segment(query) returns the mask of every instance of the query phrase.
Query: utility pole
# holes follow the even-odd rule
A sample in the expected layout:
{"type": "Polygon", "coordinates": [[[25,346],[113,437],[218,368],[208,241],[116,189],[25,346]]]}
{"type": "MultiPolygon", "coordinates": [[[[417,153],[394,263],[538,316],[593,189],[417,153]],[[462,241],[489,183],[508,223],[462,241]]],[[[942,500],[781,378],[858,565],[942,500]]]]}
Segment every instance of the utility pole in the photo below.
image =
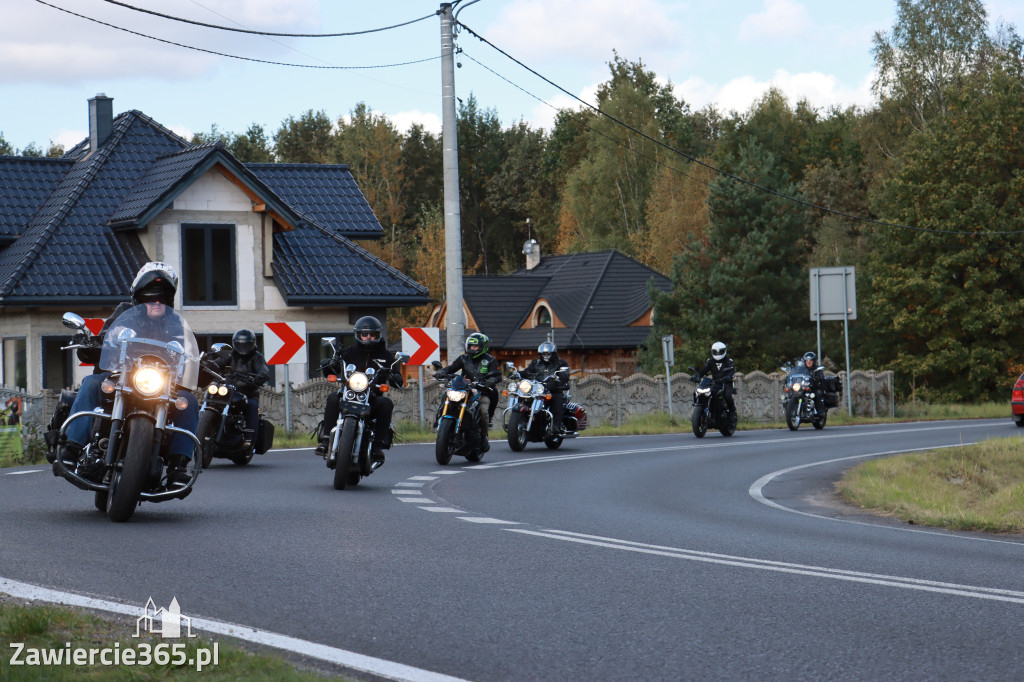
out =
{"type": "Polygon", "coordinates": [[[442,86],[443,193],[444,197],[447,322],[447,360],[450,365],[462,352],[466,322],[463,307],[463,292],[460,201],[459,196],[457,122],[454,76],[454,21],[451,3],[442,3],[440,7],[442,86]]]}

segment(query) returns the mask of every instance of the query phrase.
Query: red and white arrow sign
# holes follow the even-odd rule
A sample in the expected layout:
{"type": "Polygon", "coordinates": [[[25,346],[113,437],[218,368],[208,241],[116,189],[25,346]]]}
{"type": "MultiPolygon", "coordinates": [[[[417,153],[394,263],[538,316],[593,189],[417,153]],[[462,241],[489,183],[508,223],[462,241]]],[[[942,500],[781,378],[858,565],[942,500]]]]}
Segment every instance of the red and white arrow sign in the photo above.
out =
{"type": "Polygon", "coordinates": [[[436,360],[440,361],[439,340],[439,328],[434,327],[430,328],[402,328],[402,352],[412,356],[406,364],[411,366],[428,365],[436,360]]]}
{"type": "Polygon", "coordinates": [[[264,347],[268,365],[276,365],[294,363],[306,363],[308,355],[306,341],[306,330],[304,322],[266,322],[264,326],[264,347]]]}

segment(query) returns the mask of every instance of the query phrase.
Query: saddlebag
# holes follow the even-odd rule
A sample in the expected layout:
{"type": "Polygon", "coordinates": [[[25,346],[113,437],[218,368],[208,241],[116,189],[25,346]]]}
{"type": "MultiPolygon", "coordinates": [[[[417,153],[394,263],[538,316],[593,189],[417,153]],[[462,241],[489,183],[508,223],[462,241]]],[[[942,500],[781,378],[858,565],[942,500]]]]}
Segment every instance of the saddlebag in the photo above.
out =
{"type": "MultiPolygon", "coordinates": [[[[580,405],[573,402],[566,403],[564,415],[567,419],[562,420],[570,423],[574,419],[576,428],[569,429],[575,431],[581,431],[586,429],[588,425],[586,410],[580,405]]],[[[566,427],[572,425],[567,422],[566,427]]]]}
{"type": "Polygon", "coordinates": [[[839,376],[823,377],[823,388],[826,393],[842,393],[842,382],[839,376]]]}
{"type": "Polygon", "coordinates": [[[72,405],[76,396],[76,391],[62,390],[56,408],[48,426],[48,430],[44,435],[44,439],[48,446],[52,448],[57,446],[59,437],[59,431],[63,423],[70,414],[72,405]]]}
{"type": "Polygon", "coordinates": [[[259,420],[256,438],[254,442],[254,453],[262,455],[272,448],[273,444],[274,430],[274,424],[267,421],[261,417],[259,420]]]}
{"type": "Polygon", "coordinates": [[[823,403],[826,408],[837,408],[839,405],[839,393],[835,392],[825,392],[823,395],[823,403]]]}

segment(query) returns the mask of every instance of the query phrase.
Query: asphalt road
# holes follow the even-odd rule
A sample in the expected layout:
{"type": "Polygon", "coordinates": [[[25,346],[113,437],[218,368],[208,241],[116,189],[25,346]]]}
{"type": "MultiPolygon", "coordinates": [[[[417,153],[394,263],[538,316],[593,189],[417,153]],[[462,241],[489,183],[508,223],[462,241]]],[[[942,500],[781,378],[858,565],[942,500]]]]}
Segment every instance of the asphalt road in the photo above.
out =
{"type": "Polygon", "coordinates": [[[535,443],[517,455],[499,441],[478,466],[457,457],[447,468],[434,463],[433,445],[397,445],[384,467],[350,491],[333,491],[331,473],[311,451],[271,452],[244,468],[216,459],[187,500],[143,505],[126,524],[113,524],[92,507],[92,497],[37,466],[0,472],[0,577],[131,604],[168,604],[175,596],[185,614],[240,624],[464,679],[483,680],[757,679],[762,680],[1024,680],[1024,538],[945,532],[878,519],[836,503],[830,485],[846,467],[881,453],[954,445],[1021,433],[1008,419],[739,432],[734,437],[678,435],[578,439],[553,452],[535,443]]]}

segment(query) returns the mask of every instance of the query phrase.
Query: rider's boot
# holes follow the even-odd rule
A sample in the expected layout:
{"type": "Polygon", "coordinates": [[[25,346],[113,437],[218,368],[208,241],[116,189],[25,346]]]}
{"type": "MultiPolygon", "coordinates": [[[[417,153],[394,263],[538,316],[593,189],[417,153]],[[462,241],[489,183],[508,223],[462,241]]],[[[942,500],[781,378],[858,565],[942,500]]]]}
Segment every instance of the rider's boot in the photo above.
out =
{"type": "Polygon", "coordinates": [[[371,450],[371,462],[377,464],[383,464],[385,461],[385,455],[384,450],[379,443],[374,443],[371,450]]]}
{"type": "Polygon", "coordinates": [[[168,486],[178,485],[183,486],[187,484],[191,478],[187,468],[189,463],[189,459],[186,455],[180,454],[170,456],[167,472],[167,480],[168,486]]]}

